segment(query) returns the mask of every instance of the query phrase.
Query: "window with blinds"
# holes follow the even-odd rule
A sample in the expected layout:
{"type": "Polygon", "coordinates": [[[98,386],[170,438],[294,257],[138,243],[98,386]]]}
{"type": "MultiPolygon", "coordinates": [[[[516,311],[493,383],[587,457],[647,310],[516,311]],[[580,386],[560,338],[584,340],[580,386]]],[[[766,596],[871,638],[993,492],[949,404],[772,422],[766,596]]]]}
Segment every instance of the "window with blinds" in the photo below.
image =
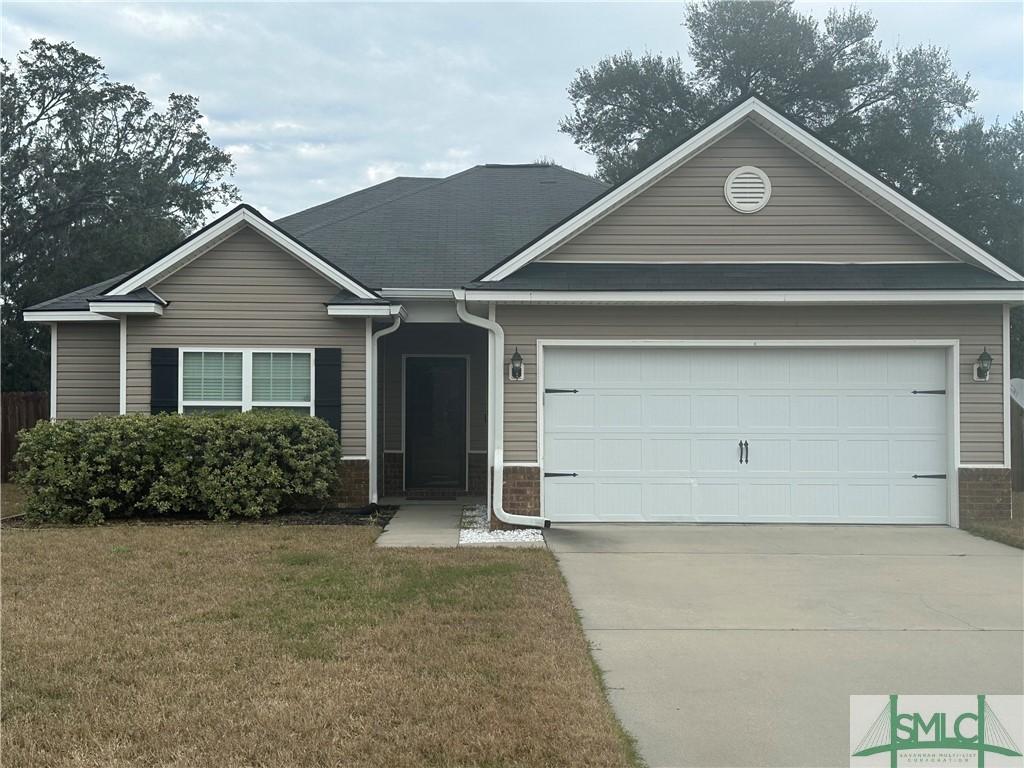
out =
{"type": "Polygon", "coordinates": [[[181,350],[181,367],[180,410],[185,413],[225,410],[289,410],[301,413],[313,413],[312,350],[259,351],[251,350],[181,350]]]}

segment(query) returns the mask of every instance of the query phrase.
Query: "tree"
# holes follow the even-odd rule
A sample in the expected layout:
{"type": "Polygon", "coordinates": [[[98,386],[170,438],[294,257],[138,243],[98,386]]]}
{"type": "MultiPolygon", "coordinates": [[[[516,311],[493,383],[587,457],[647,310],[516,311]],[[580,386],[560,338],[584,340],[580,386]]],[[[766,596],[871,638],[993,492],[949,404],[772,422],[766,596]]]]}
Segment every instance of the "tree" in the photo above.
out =
{"type": "Polygon", "coordinates": [[[16,67],[2,60],[0,108],[0,183],[4,192],[0,215],[2,259],[2,385],[4,390],[45,389],[48,384],[46,330],[20,320],[24,307],[136,268],[173,246],[187,231],[196,227],[216,208],[239,198],[236,188],[224,180],[235,170],[229,155],[212,144],[203,126],[195,96],[171,94],[163,111],[156,110],[145,94],[132,86],[110,81],[100,61],[65,42],[51,43],[39,38],[17,57],[16,67]]]}
{"type": "MultiPolygon", "coordinates": [[[[831,11],[820,25],[811,15],[797,13],[791,0],[705,2],[684,10],[693,67],[689,70],[679,57],[626,52],[607,57],[589,69],[580,69],[568,89],[572,109],[559,125],[583,149],[596,157],[599,177],[618,184],[685,139],[730,104],[748,95],[758,94],[911,199],[1019,271],[1024,271],[1024,114],[1018,114],[1007,124],[987,125],[970,111],[977,94],[953,68],[946,50],[930,45],[886,52],[874,37],[876,22],[869,13],[857,10],[831,11]]],[[[1014,375],[1024,375],[1024,310],[1015,314],[1014,375]]]]}

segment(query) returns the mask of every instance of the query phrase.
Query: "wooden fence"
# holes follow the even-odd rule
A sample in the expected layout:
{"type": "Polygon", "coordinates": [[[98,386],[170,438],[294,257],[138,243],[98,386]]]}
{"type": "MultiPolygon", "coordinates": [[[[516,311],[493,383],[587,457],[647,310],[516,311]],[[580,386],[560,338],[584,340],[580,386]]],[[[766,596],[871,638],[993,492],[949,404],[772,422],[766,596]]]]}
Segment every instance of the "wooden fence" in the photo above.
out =
{"type": "Polygon", "coordinates": [[[1010,421],[1011,427],[1011,458],[1013,491],[1024,491],[1024,407],[1011,397],[1011,417],[1010,421]]]}
{"type": "Polygon", "coordinates": [[[17,447],[17,434],[20,430],[33,426],[38,420],[49,418],[49,396],[47,392],[3,392],[0,401],[0,481],[7,482],[13,465],[13,457],[17,447]]]}

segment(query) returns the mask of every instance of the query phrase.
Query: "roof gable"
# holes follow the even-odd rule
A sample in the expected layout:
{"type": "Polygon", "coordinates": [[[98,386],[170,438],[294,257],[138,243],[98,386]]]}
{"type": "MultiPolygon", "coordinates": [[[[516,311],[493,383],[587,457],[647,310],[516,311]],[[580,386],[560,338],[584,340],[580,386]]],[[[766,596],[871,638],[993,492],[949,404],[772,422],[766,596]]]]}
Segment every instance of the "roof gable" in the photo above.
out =
{"type": "Polygon", "coordinates": [[[538,260],[543,261],[635,263],[803,262],[848,263],[956,261],[952,257],[761,129],[748,118],[694,157],[538,260]],[[724,191],[728,180],[738,168],[753,167],[764,173],[771,188],[766,204],[753,213],[738,212],[727,200],[724,191]]]}
{"type": "Polygon", "coordinates": [[[271,222],[250,206],[244,204],[238,206],[196,232],[173,250],[104,291],[103,297],[124,296],[143,288],[155,285],[244,229],[251,229],[339,288],[347,290],[357,297],[367,299],[380,299],[377,294],[271,222]]]}
{"type": "MultiPolygon", "coordinates": [[[[755,98],[750,98],[721,117],[654,163],[566,219],[494,267],[478,279],[485,282],[501,281],[531,262],[547,257],[674,173],[709,147],[722,140],[744,122],[748,122],[837,182],[914,233],[933,247],[931,254],[945,254],[946,260],[954,259],[979,266],[1007,280],[1017,281],[1024,279],[1003,263],[832,149],[808,132],[755,98]]],[[[943,255],[923,260],[942,260],[943,255]]]]}

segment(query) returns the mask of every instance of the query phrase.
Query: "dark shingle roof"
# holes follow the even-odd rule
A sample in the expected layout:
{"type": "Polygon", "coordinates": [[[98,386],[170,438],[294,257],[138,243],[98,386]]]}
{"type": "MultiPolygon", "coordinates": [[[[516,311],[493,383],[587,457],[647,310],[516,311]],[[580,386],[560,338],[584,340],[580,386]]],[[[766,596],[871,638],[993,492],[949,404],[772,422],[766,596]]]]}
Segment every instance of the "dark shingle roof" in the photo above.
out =
{"type": "Polygon", "coordinates": [[[278,225],[359,280],[374,288],[457,288],[473,278],[603,192],[605,185],[587,176],[556,166],[538,165],[480,165],[441,180],[414,179],[385,191],[376,186],[378,202],[374,205],[345,198],[278,220],[278,225]]]}
{"type": "Polygon", "coordinates": [[[126,272],[109,279],[93,284],[56,298],[42,302],[28,308],[32,311],[76,311],[80,310],[87,311],[89,300],[95,297],[123,280],[132,273],[126,272]]]}
{"type": "Polygon", "coordinates": [[[535,262],[500,281],[470,283],[466,287],[479,290],[590,291],[696,291],[817,290],[906,290],[1009,289],[1024,288],[1024,283],[1008,281],[988,271],[963,263],[933,264],[810,264],[806,263],[748,264],[633,264],[553,263],[535,262]]]}

